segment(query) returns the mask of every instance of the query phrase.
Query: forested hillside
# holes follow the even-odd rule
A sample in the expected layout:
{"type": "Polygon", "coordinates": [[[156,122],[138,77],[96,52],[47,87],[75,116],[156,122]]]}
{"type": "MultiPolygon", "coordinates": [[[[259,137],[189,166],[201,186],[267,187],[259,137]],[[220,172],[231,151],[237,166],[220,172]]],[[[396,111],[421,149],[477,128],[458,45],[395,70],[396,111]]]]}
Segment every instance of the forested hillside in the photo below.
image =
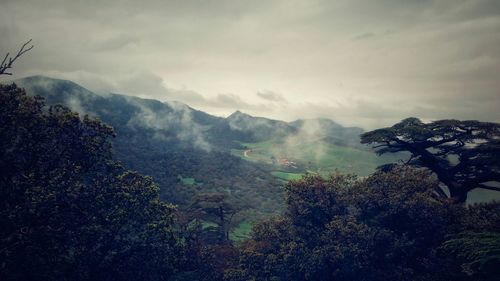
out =
{"type": "Polygon", "coordinates": [[[425,1],[307,0],[260,0],[246,1],[154,0],[134,1],[0,0],[0,281],[500,281],[500,78],[500,0],[425,1]]]}
{"type": "Polygon", "coordinates": [[[96,117],[113,127],[118,137],[113,140],[113,148],[117,158],[127,167],[153,177],[160,187],[162,198],[186,208],[191,202],[194,195],[199,193],[222,192],[239,201],[245,201],[246,218],[250,220],[271,214],[278,214],[283,210],[282,189],[283,180],[288,180],[291,174],[299,177],[308,172],[326,175],[336,170],[367,175],[374,171],[377,166],[395,160],[394,157],[378,158],[368,146],[361,145],[359,136],[363,131],[358,128],[345,128],[327,119],[309,120],[298,120],[292,123],[251,116],[238,111],[226,118],[216,117],[177,102],[163,102],[115,94],[96,94],[70,81],[35,76],[14,81],[21,87],[25,88],[30,95],[39,95],[45,98],[48,104],[63,104],[82,114],[96,117]]]}
{"type": "MultiPolygon", "coordinates": [[[[172,170],[180,174],[174,186],[190,186],[190,203],[183,208],[176,208],[163,200],[182,197],[188,192],[171,188],[160,201],[160,191],[151,178],[123,168],[112,155],[119,150],[120,136],[109,126],[96,119],[79,114],[59,105],[47,106],[41,97],[31,97],[15,85],[1,85],[0,90],[1,176],[0,225],[1,280],[227,280],[496,280],[500,261],[498,256],[500,217],[499,204],[494,202],[468,206],[444,193],[439,178],[432,175],[432,170],[402,165],[389,166],[364,178],[348,175],[333,174],[327,178],[314,173],[284,185],[284,212],[255,222],[249,238],[233,229],[237,223],[248,229],[249,208],[265,208],[266,204],[249,206],[253,202],[232,194],[237,190],[203,190],[210,177],[218,178],[217,166],[223,167],[223,172],[236,173],[235,167],[256,167],[249,162],[217,152],[185,156],[178,159],[166,149],[157,161],[170,161],[181,166],[172,170]],[[193,179],[183,175],[190,169],[202,171],[208,176],[193,179]]],[[[440,125],[454,124],[467,129],[451,137],[457,143],[483,139],[481,146],[460,148],[457,153],[471,155],[494,175],[498,166],[496,142],[500,131],[497,123],[442,121],[440,125]],[[479,130],[486,130],[484,134],[472,133],[479,130]]],[[[262,198],[278,195],[269,193],[258,194],[266,180],[235,174],[239,179],[251,181],[256,189],[246,195],[262,198]]],[[[408,130],[413,132],[424,123],[410,119],[395,125],[397,132],[408,130]]],[[[364,134],[375,142],[381,131],[364,134]]],[[[148,157],[138,167],[151,165],[148,157]]],[[[433,140],[432,130],[425,136],[433,140]]],[[[454,153],[449,146],[442,151],[454,153]]],[[[465,159],[461,166],[470,167],[465,159]]],[[[477,188],[488,188],[478,183],[477,188]]],[[[382,133],[387,138],[392,133],[382,133]]]]}

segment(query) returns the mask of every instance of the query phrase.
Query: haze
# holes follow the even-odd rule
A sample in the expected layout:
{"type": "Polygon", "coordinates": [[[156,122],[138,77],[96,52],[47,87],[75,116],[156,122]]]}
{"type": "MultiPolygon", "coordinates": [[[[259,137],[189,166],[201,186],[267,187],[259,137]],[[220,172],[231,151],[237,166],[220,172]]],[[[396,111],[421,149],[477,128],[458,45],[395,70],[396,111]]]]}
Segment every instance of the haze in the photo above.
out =
{"type": "Polygon", "coordinates": [[[369,129],[390,125],[406,117],[413,116],[428,120],[451,118],[500,122],[500,0],[444,1],[352,1],[190,1],[88,1],[40,0],[22,1],[2,0],[0,4],[0,53],[15,52],[23,42],[32,37],[35,48],[17,61],[13,77],[3,77],[2,81],[33,75],[43,75],[71,80],[98,92],[114,92],[163,100],[176,100],[213,114],[225,116],[238,109],[254,115],[286,120],[301,118],[328,117],[344,125],[354,125],[369,129]]]}

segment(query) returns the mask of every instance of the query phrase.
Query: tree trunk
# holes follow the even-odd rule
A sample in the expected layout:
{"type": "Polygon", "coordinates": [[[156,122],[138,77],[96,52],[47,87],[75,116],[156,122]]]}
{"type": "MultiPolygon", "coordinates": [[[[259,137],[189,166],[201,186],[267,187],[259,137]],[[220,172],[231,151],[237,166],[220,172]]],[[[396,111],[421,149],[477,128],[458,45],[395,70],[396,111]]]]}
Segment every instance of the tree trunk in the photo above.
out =
{"type": "Polygon", "coordinates": [[[449,187],[450,195],[451,202],[455,204],[462,204],[466,202],[467,198],[467,194],[468,192],[463,188],[456,186],[458,187],[452,187],[454,188],[449,187]]]}

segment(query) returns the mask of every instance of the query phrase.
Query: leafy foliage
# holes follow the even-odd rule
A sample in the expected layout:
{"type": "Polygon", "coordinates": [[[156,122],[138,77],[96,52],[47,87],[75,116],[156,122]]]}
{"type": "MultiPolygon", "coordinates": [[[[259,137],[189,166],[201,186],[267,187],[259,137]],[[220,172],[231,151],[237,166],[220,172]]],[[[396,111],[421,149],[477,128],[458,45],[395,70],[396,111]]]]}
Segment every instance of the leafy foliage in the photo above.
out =
{"type": "MultiPolygon", "coordinates": [[[[228,194],[223,193],[203,193],[195,196],[195,197],[189,209],[190,214],[196,219],[207,221],[215,224],[214,231],[219,242],[228,242],[230,230],[232,228],[233,218],[236,215],[243,209],[244,205],[240,202],[230,202],[228,194]]],[[[209,227],[210,230],[213,227],[209,227]]]]}
{"type": "Polygon", "coordinates": [[[254,164],[231,155],[224,150],[238,145],[233,138],[243,138],[241,131],[232,129],[223,118],[213,116],[193,109],[183,104],[169,103],[114,94],[104,96],[98,95],[70,81],[52,79],[40,76],[35,76],[16,81],[31,95],[42,95],[50,105],[63,104],[97,117],[113,127],[117,137],[112,140],[114,154],[116,159],[122,162],[125,167],[153,177],[154,181],[159,185],[161,198],[178,205],[180,209],[186,209],[197,193],[225,192],[235,199],[248,202],[248,216],[254,219],[270,214],[279,212],[283,209],[282,190],[280,181],[271,175],[267,169],[261,165],[254,164]],[[199,183],[191,186],[183,183],[179,178],[194,178],[199,183]],[[211,145],[201,148],[195,143],[206,141],[211,145]]]}
{"type": "Polygon", "coordinates": [[[458,257],[463,259],[462,267],[464,272],[471,276],[480,280],[494,280],[500,275],[500,268],[498,267],[500,264],[500,232],[482,232],[478,233],[470,232],[465,232],[444,243],[443,247],[449,254],[458,256],[458,257]]]}
{"type": "MultiPolygon", "coordinates": [[[[459,280],[467,281],[492,280],[498,275],[499,261],[500,203],[469,205],[453,204],[443,196],[439,186],[442,176],[434,177],[429,170],[404,166],[381,171],[365,178],[336,174],[326,178],[311,174],[285,185],[286,212],[282,215],[262,221],[254,226],[251,237],[236,248],[228,239],[232,226],[245,219],[236,217],[251,204],[255,207],[281,207],[268,202],[259,205],[253,202],[281,194],[280,189],[270,189],[262,184],[270,174],[262,173],[249,163],[224,153],[202,153],[185,147],[171,150],[160,146],[146,152],[152,143],[142,143],[137,134],[124,129],[125,136],[137,136],[114,142],[123,159],[155,174],[169,189],[163,191],[164,198],[173,198],[188,205],[180,210],[160,200],[160,191],[151,178],[123,169],[113,158],[111,141],[115,130],[96,119],[82,117],[62,106],[46,106],[40,97],[30,97],[14,85],[0,86],[0,276],[1,280],[247,280],[459,280]],[[233,174],[236,183],[252,182],[247,189],[232,189],[223,178],[225,173],[233,174]],[[239,200],[239,192],[260,195],[249,202],[239,200]],[[206,236],[211,228],[217,239],[206,236]],[[245,174],[237,174],[242,167],[248,168],[245,174]],[[156,165],[164,169],[152,169],[156,165]]],[[[395,135],[397,144],[401,141],[418,146],[425,142],[442,143],[425,151],[439,158],[439,167],[474,169],[468,176],[482,178],[487,168],[496,173],[497,124],[470,122],[466,124],[473,130],[471,139],[461,121],[441,122],[432,130],[416,119],[408,119],[392,131],[384,129],[366,134],[365,138],[373,140],[395,135]],[[457,126],[458,138],[448,126],[457,126]],[[454,146],[444,137],[457,138],[454,146]],[[475,168],[465,167],[461,163],[475,164],[475,168]],[[448,156],[457,155],[458,165],[448,156]],[[439,130],[443,135],[432,137],[439,130]]],[[[425,157],[416,155],[415,164],[425,165],[425,157]]],[[[152,132],[144,130],[146,137],[152,132]]]]}
{"type": "MultiPolygon", "coordinates": [[[[379,172],[365,179],[358,179],[354,176],[334,175],[326,180],[317,176],[311,175],[287,185],[287,212],[282,216],[262,222],[254,227],[252,238],[242,245],[239,266],[226,271],[226,280],[452,280],[475,280],[460,271],[457,261],[448,255],[442,256],[441,247],[451,234],[470,229],[468,223],[478,211],[472,206],[470,210],[462,206],[451,204],[435,193],[438,182],[424,169],[398,168],[387,172],[379,172]]],[[[494,229],[495,220],[488,222],[486,218],[480,229],[494,229]]]]}
{"type": "Polygon", "coordinates": [[[30,97],[14,85],[0,85],[0,199],[0,280],[166,280],[175,270],[182,249],[173,226],[173,206],[159,200],[158,188],[151,179],[134,172],[126,171],[112,160],[110,139],[113,135],[113,130],[96,119],[82,117],[62,106],[45,106],[41,98],[30,97]]]}

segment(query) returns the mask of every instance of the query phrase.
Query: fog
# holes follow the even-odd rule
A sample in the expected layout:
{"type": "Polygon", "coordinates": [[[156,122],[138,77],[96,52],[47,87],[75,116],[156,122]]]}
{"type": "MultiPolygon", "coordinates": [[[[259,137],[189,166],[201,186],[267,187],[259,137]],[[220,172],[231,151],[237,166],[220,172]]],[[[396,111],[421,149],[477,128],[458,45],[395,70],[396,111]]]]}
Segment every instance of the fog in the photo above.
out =
{"type": "Polygon", "coordinates": [[[29,0],[25,1],[3,0],[0,6],[0,52],[14,51],[26,40],[32,38],[35,48],[20,59],[15,66],[13,77],[1,77],[7,79],[39,74],[72,80],[96,92],[113,92],[168,101],[178,101],[219,116],[226,116],[238,109],[256,115],[289,121],[299,118],[327,117],[345,125],[358,126],[368,129],[390,125],[406,117],[415,116],[426,121],[447,118],[500,121],[499,107],[500,87],[500,2],[495,0],[362,1],[358,0],[322,1],[223,1],[116,1],[105,3],[98,1],[29,0]]]}

